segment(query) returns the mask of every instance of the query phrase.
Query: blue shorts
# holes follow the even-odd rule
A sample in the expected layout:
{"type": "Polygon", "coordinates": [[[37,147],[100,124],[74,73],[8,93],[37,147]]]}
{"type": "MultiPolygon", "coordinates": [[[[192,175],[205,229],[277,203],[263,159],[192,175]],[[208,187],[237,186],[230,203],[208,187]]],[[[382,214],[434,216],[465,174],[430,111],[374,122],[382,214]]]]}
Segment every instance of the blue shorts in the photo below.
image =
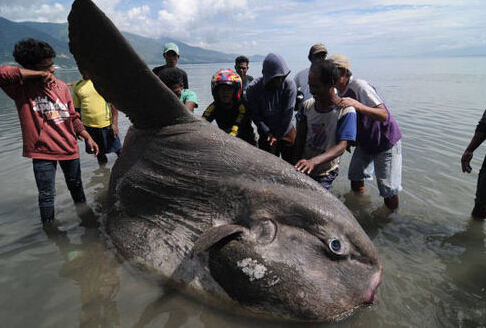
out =
{"type": "Polygon", "coordinates": [[[400,139],[392,148],[377,154],[370,154],[364,151],[358,146],[354,151],[350,164],[348,172],[348,179],[354,181],[373,180],[373,172],[376,176],[379,192],[381,197],[387,198],[395,195],[402,190],[401,181],[402,162],[401,141],[400,139]]]}
{"type": "MultiPolygon", "coordinates": [[[[86,130],[97,144],[99,148],[99,154],[105,154],[119,151],[122,148],[120,140],[118,136],[115,139],[113,136],[113,131],[110,126],[102,128],[97,128],[85,126],[86,130]]],[[[87,153],[92,153],[91,149],[89,149],[88,145],[89,144],[85,143],[85,148],[87,153]]]]}

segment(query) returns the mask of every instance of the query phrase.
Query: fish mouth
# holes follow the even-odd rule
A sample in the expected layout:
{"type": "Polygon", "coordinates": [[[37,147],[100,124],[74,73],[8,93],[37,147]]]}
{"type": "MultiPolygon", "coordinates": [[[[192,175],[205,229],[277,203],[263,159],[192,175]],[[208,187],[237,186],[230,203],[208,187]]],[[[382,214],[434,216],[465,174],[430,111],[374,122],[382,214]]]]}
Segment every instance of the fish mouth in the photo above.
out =
{"type": "Polygon", "coordinates": [[[373,303],[375,299],[375,294],[378,287],[381,284],[383,271],[382,267],[380,267],[380,270],[374,274],[371,280],[371,287],[365,295],[363,304],[373,304],[373,303]]]}

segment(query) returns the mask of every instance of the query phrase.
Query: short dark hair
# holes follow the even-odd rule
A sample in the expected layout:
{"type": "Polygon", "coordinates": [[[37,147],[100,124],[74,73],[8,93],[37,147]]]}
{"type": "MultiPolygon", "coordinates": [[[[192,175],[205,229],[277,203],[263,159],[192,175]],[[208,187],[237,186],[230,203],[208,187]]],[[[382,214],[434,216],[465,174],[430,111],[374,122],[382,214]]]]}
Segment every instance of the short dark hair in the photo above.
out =
{"type": "Polygon", "coordinates": [[[48,43],[30,38],[26,38],[21,40],[15,44],[13,55],[17,63],[24,67],[30,67],[35,65],[43,61],[43,60],[56,57],[56,53],[52,47],[48,43]]]}
{"type": "Polygon", "coordinates": [[[249,64],[249,60],[246,56],[242,55],[240,56],[238,56],[235,60],[235,65],[237,65],[243,62],[247,63],[248,64],[249,64]]]}
{"type": "Polygon", "coordinates": [[[332,62],[328,60],[320,59],[321,60],[314,61],[311,65],[310,70],[311,70],[315,69],[319,71],[321,79],[321,82],[325,85],[335,86],[337,81],[339,78],[339,73],[338,69],[332,62]]]}
{"type": "Polygon", "coordinates": [[[342,68],[343,67],[338,67],[338,71],[340,76],[346,75],[347,78],[350,78],[352,76],[352,72],[348,69],[342,68]]]}
{"type": "Polygon", "coordinates": [[[170,88],[175,85],[178,84],[183,85],[183,76],[181,72],[178,68],[169,67],[169,68],[162,69],[158,74],[158,75],[161,80],[166,86],[170,88]]]}

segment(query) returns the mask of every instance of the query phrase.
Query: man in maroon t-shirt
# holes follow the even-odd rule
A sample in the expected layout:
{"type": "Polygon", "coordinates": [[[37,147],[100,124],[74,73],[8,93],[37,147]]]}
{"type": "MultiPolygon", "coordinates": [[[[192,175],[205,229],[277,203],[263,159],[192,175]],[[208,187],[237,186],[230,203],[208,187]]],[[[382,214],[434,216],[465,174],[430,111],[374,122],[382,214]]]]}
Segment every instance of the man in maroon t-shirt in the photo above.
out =
{"type": "Polygon", "coordinates": [[[68,188],[75,203],[86,203],[81,177],[77,136],[82,137],[93,151],[94,155],[98,155],[98,146],[84,128],[78,113],[74,109],[69,89],[62,81],[56,79],[54,75],[53,58],[57,55],[50,45],[44,42],[32,39],[25,39],[18,42],[15,46],[13,54],[15,59],[22,67],[0,66],[0,86],[7,95],[15,101],[21,125],[23,140],[23,157],[32,158],[35,178],[39,194],[38,199],[42,223],[45,224],[54,221],[55,175],[58,161],[62,168],[68,188]]]}

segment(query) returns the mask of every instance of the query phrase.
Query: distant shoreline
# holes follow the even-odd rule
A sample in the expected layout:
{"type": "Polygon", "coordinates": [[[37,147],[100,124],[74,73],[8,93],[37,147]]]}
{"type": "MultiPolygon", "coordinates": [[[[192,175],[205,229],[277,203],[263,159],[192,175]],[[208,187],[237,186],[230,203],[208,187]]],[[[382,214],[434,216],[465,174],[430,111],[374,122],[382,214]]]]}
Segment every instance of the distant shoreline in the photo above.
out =
{"type": "MultiPolygon", "coordinates": [[[[229,64],[233,65],[235,61],[218,61],[214,62],[183,62],[185,63],[178,62],[178,65],[203,65],[224,64],[229,64]]],[[[73,66],[70,66],[60,65],[54,60],[54,65],[56,69],[78,69],[77,65],[73,66]]],[[[0,65],[18,66],[20,67],[19,63],[13,62],[0,62],[0,65]]],[[[156,66],[164,64],[162,59],[162,61],[158,63],[145,64],[150,68],[152,68],[156,66]]],[[[258,63],[261,61],[253,61],[253,63],[258,63]]]]}

